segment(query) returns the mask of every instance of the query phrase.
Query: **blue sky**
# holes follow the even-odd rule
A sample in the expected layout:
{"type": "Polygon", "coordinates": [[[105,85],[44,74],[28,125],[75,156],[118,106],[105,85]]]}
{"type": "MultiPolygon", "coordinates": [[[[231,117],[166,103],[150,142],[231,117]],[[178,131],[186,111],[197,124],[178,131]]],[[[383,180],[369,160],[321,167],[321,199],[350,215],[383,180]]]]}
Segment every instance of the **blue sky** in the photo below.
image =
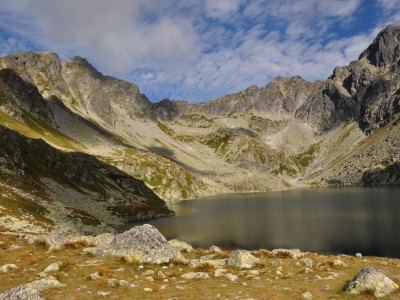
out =
{"type": "Polygon", "coordinates": [[[264,86],[275,77],[299,75],[310,81],[321,80],[329,76],[336,65],[345,65],[356,58],[372,41],[375,35],[389,23],[400,25],[400,0],[185,0],[0,0],[0,55],[29,50],[38,51],[55,51],[63,60],[78,55],[86,58],[100,71],[138,84],[142,93],[146,94],[153,102],[164,98],[185,99],[193,102],[206,101],[231,93],[243,90],[252,85],[264,86]]]}

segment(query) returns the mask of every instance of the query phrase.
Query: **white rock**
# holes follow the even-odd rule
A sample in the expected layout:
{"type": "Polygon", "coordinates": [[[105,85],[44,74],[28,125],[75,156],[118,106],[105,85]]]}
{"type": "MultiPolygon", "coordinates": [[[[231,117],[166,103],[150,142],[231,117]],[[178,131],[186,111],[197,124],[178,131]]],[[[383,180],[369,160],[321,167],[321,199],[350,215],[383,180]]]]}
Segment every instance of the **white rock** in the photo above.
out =
{"type": "Polygon", "coordinates": [[[60,271],[61,269],[61,267],[62,263],[60,262],[55,262],[57,263],[53,263],[46,267],[46,269],[42,272],[47,272],[56,271],[60,271]]]}
{"type": "Polygon", "coordinates": [[[237,281],[238,279],[238,277],[237,276],[230,273],[226,274],[225,273],[224,277],[229,280],[233,282],[237,281]]]}
{"type": "Polygon", "coordinates": [[[0,271],[4,273],[8,272],[14,269],[15,269],[19,268],[14,264],[5,264],[7,265],[2,265],[4,266],[0,267],[0,271]]]}
{"type": "Polygon", "coordinates": [[[153,277],[149,276],[146,276],[148,277],[145,277],[145,281],[146,280],[150,282],[154,282],[155,281],[153,277]]]}
{"type": "Polygon", "coordinates": [[[108,291],[99,291],[98,290],[97,295],[106,297],[107,296],[108,296],[112,293],[108,291]]]}
{"type": "Polygon", "coordinates": [[[214,272],[214,276],[216,277],[220,277],[224,276],[224,274],[228,271],[225,269],[216,269],[214,272]]]}
{"type": "Polygon", "coordinates": [[[92,273],[88,276],[90,280],[96,280],[100,278],[101,278],[101,276],[99,272],[94,272],[92,273]]]}
{"type": "Polygon", "coordinates": [[[311,300],[313,299],[313,295],[309,292],[304,292],[302,295],[302,299],[311,300]]]}
{"type": "Polygon", "coordinates": [[[148,270],[142,273],[144,274],[142,275],[147,276],[154,275],[155,273],[156,272],[152,270],[148,270]]]}

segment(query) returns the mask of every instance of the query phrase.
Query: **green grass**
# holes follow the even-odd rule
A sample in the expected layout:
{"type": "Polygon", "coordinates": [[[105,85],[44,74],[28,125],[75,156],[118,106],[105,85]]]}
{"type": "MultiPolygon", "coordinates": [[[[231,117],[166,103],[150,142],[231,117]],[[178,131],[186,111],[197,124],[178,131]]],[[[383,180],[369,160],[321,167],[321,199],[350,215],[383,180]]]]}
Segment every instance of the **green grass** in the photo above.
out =
{"type": "Polygon", "coordinates": [[[25,112],[22,116],[23,122],[17,120],[11,117],[0,109],[0,125],[16,131],[27,137],[35,139],[39,139],[40,138],[57,147],[64,149],[72,150],[76,151],[80,150],[79,144],[75,141],[66,136],[40,120],[25,112]]]}

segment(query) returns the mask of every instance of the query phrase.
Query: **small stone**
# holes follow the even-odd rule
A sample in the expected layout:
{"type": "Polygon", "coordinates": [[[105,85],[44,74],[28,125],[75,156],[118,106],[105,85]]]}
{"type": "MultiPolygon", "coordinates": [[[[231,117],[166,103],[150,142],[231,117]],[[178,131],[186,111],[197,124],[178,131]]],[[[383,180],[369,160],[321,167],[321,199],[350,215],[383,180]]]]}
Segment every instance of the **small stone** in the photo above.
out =
{"type": "Polygon", "coordinates": [[[220,277],[224,276],[224,274],[228,271],[225,269],[216,269],[214,272],[214,276],[216,277],[220,277]]]}
{"type": "Polygon", "coordinates": [[[304,292],[302,295],[302,299],[311,300],[313,299],[313,297],[312,293],[308,292],[304,292]]]}
{"type": "Polygon", "coordinates": [[[302,258],[298,261],[302,264],[301,265],[311,269],[313,266],[313,260],[312,260],[308,258],[302,258]]]}
{"type": "Polygon", "coordinates": [[[42,272],[47,272],[56,271],[60,271],[61,269],[61,267],[62,263],[60,262],[55,262],[57,263],[53,263],[46,267],[46,269],[42,272]]]}
{"type": "Polygon", "coordinates": [[[139,269],[144,269],[144,266],[143,265],[139,265],[138,268],[139,269]]]}
{"type": "Polygon", "coordinates": [[[361,253],[357,253],[354,255],[358,258],[362,258],[362,254],[361,253]]]}
{"type": "Polygon", "coordinates": [[[101,276],[99,272],[94,272],[92,273],[87,277],[91,280],[96,280],[100,278],[101,278],[101,276]]]}
{"type": "Polygon", "coordinates": [[[119,285],[117,279],[108,279],[107,284],[108,286],[113,287],[117,286],[119,285]]]}
{"type": "Polygon", "coordinates": [[[157,274],[157,276],[161,278],[162,279],[168,278],[167,277],[163,272],[159,271],[157,274]]]}
{"type": "Polygon", "coordinates": [[[214,245],[209,248],[209,252],[216,254],[221,254],[225,252],[217,246],[214,245]]]}
{"type": "Polygon", "coordinates": [[[149,276],[146,276],[148,277],[145,277],[145,281],[146,280],[150,282],[154,282],[155,281],[153,277],[149,276]]]}
{"type": "Polygon", "coordinates": [[[208,279],[210,278],[208,274],[204,272],[191,272],[181,275],[182,278],[187,279],[208,279]]]}
{"type": "Polygon", "coordinates": [[[97,295],[105,297],[110,295],[112,293],[109,291],[99,291],[98,290],[97,295]]]}
{"type": "Polygon", "coordinates": [[[147,292],[153,292],[153,289],[151,288],[144,288],[144,291],[147,292]]]}
{"type": "Polygon", "coordinates": [[[306,275],[308,275],[313,272],[313,270],[309,268],[305,268],[304,273],[306,275]]]}
{"type": "Polygon", "coordinates": [[[142,273],[144,274],[142,275],[147,276],[154,275],[155,273],[156,272],[152,270],[148,270],[142,273]]]}
{"type": "Polygon", "coordinates": [[[333,259],[332,265],[336,267],[340,266],[347,267],[347,264],[345,263],[340,259],[335,259],[334,261],[333,259]]]}
{"type": "Polygon", "coordinates": [[[230,273],[228,273],[224,275],[225,278],[233,282],[237,281],[238,280],[238,276],[234,275],[230,273]]]}
{"type": "Polygon", "coordinates": [[[5,264],[7,265],[2,265],[4,266],[0,267],[0,271],[4,273],[8,272],[14,269],[15,269],[19,268],[14,264],[5,264]]]}
{"type": "Polygon", "coordinates": [[[250,270],[248,273],[248,274],[256,276],[259,276],[260,275],[259,271],[255,270],[250,270]]]}

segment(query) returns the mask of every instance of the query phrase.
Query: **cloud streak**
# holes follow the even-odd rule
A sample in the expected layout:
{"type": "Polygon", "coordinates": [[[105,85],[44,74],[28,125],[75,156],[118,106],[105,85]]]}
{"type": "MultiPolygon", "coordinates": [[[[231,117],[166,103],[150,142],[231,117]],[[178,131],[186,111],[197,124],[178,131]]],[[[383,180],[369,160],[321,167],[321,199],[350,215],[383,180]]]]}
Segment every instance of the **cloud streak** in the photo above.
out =
{"type": "Polygon", "coordinates": [[[55,51],[65,58],[77,55],[84,56],[103,72],[138,83],[142,90],[155,101],[165,97],[195,101],[207,100],[244,89],[253,84],[263,86],[278,75],[287,76],[301,75],[309,80],[326,79],[336,65],[344,65],[357,58],[361,51],[368,46],[377,30],[382,28],[388,21],[400,23],[399,0],[375,0],[374,4],[376,17],[371,24],[361,26],[364,15],[359,13],[369,0],[282,0],[278,1],[266,0],[167,0],[163,1],[151,0],[84,0],[55,1],[51,0],[5,0],[0,10],[1,54],[31,49],[55,51]]]}

